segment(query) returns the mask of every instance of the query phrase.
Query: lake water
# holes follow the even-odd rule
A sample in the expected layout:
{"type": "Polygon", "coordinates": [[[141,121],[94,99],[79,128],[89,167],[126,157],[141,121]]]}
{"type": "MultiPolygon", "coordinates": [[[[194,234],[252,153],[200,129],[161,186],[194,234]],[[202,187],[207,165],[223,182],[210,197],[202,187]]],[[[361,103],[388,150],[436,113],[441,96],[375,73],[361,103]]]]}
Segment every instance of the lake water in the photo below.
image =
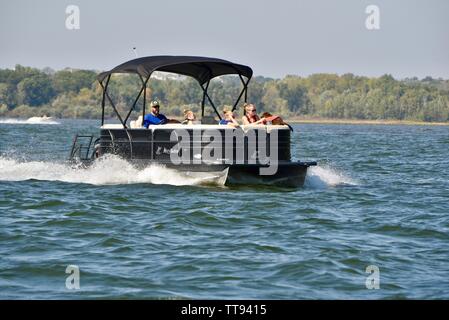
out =
{"type": "Polygon", "coordinates": [[[111,158],[88,169],[74,169],[65,163],[75,132],[97,133],[98,121],[67,120],[46,124],[1,119],[0,125],[0,299],[144,298],[155,299],[310,299],[449,298],[449,127],[427,126],[339,125],[295,124],[292,139],[292,156],[302,160],[318,160],[319,165],[309,170],[305,186],[296,190],[261,186],[222,187],[200,185],[197,180],[185,178],[168,169],[153,167],[138,171],[120,159],[111,158]],[[66,289],[67,265],[76,265],[80,272],[80,290],[66,289]],[[379,289],[367,289],[366,280],[379,279],[379,289]],[[380,270],[372,274],[366,272],[368,266],[380,270]]]}

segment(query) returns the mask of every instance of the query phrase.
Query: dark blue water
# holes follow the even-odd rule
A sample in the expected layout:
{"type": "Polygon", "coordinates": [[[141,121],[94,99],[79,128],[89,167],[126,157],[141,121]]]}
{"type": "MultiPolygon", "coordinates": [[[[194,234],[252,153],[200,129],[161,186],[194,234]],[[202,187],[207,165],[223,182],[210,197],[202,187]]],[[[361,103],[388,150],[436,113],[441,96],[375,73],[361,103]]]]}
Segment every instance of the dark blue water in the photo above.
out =
{"type": "Polygon", "coordinates": [[[339,125],[296,125],[292,140],[292,154],[300,160],[319,160],[319,166],[309,171],[305,187],[297,189],[246,186],[240,187],[203,186],[196,180],[166,169],[153,167],[138,171],[119,159],[111,158],[87,170],[72,168],[65,163],[74,134],[79,131],[96,133],[97,121],[62,121],[58,124],[30,124],[1,120],[0,126],[0,298],[12,299],[129,298],[177,299],[182,298],[340,299],[417,298],[431,299],[449,298],[449,127],[425,126],[339,125]],[[80,271],[80,290],[66,289],[67,265],[77,265],[80,271]],[[379,289],[368,290],[365,284],[368,274],[365,269],[371,265],[379,267],[379,289]]]}

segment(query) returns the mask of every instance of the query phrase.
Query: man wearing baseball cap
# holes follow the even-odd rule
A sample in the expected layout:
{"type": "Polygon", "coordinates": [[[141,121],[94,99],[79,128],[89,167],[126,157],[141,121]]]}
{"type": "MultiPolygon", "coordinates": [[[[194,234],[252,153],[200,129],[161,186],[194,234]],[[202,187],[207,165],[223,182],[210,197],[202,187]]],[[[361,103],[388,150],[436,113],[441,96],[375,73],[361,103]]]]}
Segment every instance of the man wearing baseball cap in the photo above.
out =
{"type": "Polygon", "coordinates": [[[145,114],[143,125],[146,129],[147,128],[151,125],[156,125],[165,124],[170,121],[165,117],[165,115],[159,113],[160,106],[158,101],[156,100],[155,100],[150,103],[151,111],[151,113],[146,115],[145,114]]]}

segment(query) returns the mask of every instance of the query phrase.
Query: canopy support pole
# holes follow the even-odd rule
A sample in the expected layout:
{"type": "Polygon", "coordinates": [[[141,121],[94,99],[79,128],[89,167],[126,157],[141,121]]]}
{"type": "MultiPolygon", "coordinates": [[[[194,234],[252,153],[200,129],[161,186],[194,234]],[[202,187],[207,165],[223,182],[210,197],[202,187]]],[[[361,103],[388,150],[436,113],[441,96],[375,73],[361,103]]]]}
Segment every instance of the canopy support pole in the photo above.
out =
{"type": "MultiPolygon", "coordinates": [[[[105,96],[106,96],[112,107],[119,119],[125,130],[126,128],[127,130],[126,123],[124,123],[122,118],[116,108],[115,105],[106,90],[106,87],[100,82],[101,87],[103,88],[103,92],[105,96]]],[[[108,81],[109,83],[109,78],[108,81]]],[[[109,76],[110,78],[110,75],[109,76]]]]}
{"type": "Polygon", "coordinates": [[[142,111],[142,124],[143,126],[144,116],[145,118],[146,106],[146,88],[147,90],[146,86],[152,74],[153,73],[150,73],[145,81],[145,82],[144,99],[142,111]]]}
{"type": "MultiPolygon", "coordinates": [[[[247,100],[247,97],[248,85],[251,79],[251,76],[246,82],[245,84],[244,82],[245,92],[245,96],[244,101],[246,104],[247,100]]],[[[239,73],[240,78],[243,84],[243,79],[241,75],[239,73]]]]}
{"type": "Polygon", "coordinates": [[[206,85],[206,87],[207,88],[203,89],[203,94],[201,106],[202,112],[201,116],[204,117],[204,111],[205,103],[205,99],[206,97],[205,92],[207,92],[209,86],[210,80],[209,80],[206,85]]]}
{"type": "Polygon", "coordinates": [[[110,74],[107,78],[105,86],[103,88],[102,82],[99,81],[100,84],[103,90],[102,99],[102,111],[101,126],[105,125],[104,124],[104,120],[105,106],[105,95],[109,82],[111,76],[110,74]]]}
{"type": "Polygon", "coordinates": [[[240,79],[243,85],[243,88],[241,92],[233,106],[232,111],[235,111],[240,100],[243,94],[245,94],[244,101],[247,102],[247,92],[248,84],[251,78],[247,78],[249,79],[245,82],[242,76],[239,74],[240,79]]]}
{"type": "MultiPolygon", "coordinates": [[[[220,114],[217,110],[213,102],[207,92],[207,88],[204,88],[203,85],[200,85],[203,91],[203,98],[204,96],[206,97],[213,108],[215,112],[221,121],[221,119],[222,119],[220,114]]],[[[202,110],[202,116],[204,116],[204,105],[203,103],[202,110]]]]}
{"type": "MultiPolygon", "coordinates": [[[[145,106],[146,95],[146,86],[149,79],[149,77],[144,81],[142,77],[142,76],[139,75],[140,78],[142,83],[142,86],[135,100],[126,117],[124,121],[125,123],[126,124],[132,111],[133,111],[142,93],[143,91],[144,93],[143,99],[144,97],[143,105],[145,106]]],[[[144,106],[144,110],[145,108],[144,106]]]]}

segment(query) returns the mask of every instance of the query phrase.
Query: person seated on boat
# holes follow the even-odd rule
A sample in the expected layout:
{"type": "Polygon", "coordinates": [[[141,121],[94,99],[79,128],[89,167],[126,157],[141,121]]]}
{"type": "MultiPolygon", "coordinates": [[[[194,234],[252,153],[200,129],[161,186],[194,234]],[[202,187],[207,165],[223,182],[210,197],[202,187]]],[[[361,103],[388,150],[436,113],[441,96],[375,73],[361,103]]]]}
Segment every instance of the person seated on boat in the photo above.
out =
{"type": "Polygon", "coordinates": [[[235,118],[234,113],[229,108],[225,107],[223,110],[223,120],[222,118],[219,122],[219,125],[226,125],[234,127],[238,127],[239,125],[239,124],[235,118]]]}
{"type": "Polygon", "coordinates": [[[150,124],[151,125],[159,125],[168,123],[170,121],[163,114],[159,113],[160,107],[159,103],[156,99],[150,103],[151,111],[152,112],[144,116],[143,127],[148,128],[150,124]]]}
{"type": "Polygon", "coordinates": [[[270,114],[269,112],[264,112],[262,115],[262,117],[266,120],[266,124],[269,125],[284,125],[288,126],[291,131],[293,131],[293,128],[287,123],[279,116],[270,114]]]}
{"type": "Polygon", "coordinates": [[[196,123],[196,118],[192,110],[188,109],[185,109],[184,112],[184,121],[180,122],[183,124],[191,125],[196,123]]]}
{"type": "Polygon", "coordinates": [[[270,114],[269,112],[264,112],[262,115],[262,119],[263,117],[266,121],[266,124],[278,125],[282,125],[286,124],[280,116],[270,114]]]}
{"type": "Polygon", "coordinates": [[[266,120],[264,118],[260,119],[257,114],[255,105],[250,103],[249,104],[245,103],[243,106],[244,112],[244,116],[242,117],[242,121],[244,125],[250,125],[250,124],[254,125],[265,124],[266,120]]]}

